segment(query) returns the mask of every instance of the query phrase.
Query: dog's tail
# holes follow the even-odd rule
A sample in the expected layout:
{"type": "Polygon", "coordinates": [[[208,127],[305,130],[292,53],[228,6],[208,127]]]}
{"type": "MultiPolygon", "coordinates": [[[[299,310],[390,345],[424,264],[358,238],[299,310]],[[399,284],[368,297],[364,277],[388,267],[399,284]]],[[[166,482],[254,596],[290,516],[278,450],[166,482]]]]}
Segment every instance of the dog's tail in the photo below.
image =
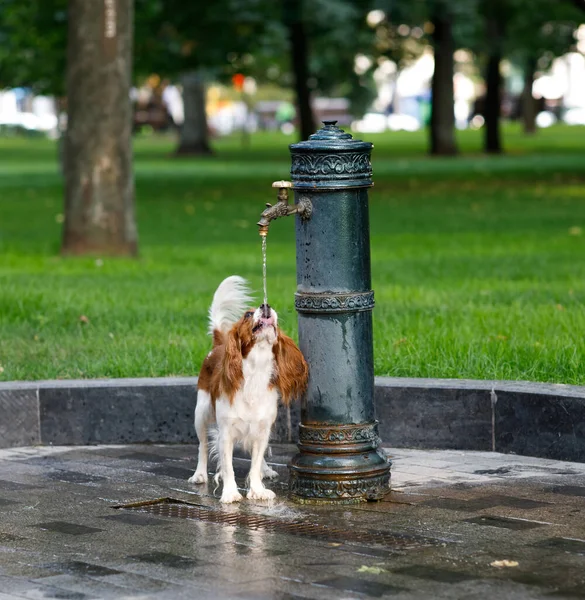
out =
{"type": "Polygon", "coordinates": [[[248,308],[252,300],[247,281],[241,277],[237,276],[230,276],[221,283],[215,292],[211,306],[209,310],[209,332],[212,336],[215,330],[223,333],[227,333],[232,325],[240,319],[246,308],[248,308]]]}

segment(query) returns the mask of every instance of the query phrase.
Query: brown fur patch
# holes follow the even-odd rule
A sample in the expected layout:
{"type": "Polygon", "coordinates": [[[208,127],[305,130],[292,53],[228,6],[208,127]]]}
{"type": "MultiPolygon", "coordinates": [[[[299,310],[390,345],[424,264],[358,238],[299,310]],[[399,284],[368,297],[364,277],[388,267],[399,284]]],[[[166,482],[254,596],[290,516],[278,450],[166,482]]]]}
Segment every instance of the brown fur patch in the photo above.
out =
{"type": "Polygon", "coordinates": [[[253,346],[252,320],[244,316],[225,334],[217,330],[213,331],[213,349],[203,362],[197,386],[210,394],[212,404],[214,407],[216,401],[222,394],[228,397],[230,404],[243,381],[242,361],[249,353],[253,346]]]}
{"type": "Polygon", "coordinates": [[[292,339],[279,331],[277,342],[273,348],[276,363],[273,378],[273,384],[279,391],[284,405],[287,406],[295,399],[299,399],[305,392],[307,387],[309,371],[308,366],[302,354],[292,339]]]}

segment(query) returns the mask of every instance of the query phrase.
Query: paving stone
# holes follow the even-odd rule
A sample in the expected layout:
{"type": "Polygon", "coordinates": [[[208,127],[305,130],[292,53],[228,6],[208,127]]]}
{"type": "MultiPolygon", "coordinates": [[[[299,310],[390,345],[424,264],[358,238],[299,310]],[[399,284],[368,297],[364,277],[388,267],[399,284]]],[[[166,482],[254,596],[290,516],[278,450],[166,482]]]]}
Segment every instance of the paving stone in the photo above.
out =
{"type": "Polygon", "coordinates": [[[513,473],[513,468],[505,466],[504,467],[500,467],[493,469],[481,469],[473,471],[474,474],[481,475],[507,475],[513,473]]]}
{"type": "Polygon", "coordinates": [[[0,490],[13,491],[21,491],[28,490],[37,489],[42,486],[38,484],[29,484],[10,481],[4,480],[0,480],[0,490]]]}
{"type": "Polygon", "coordinates": [[[421,579],[426,579],[443,583],[459,583],[463,581],[467,581],[480,578],[478,575],[442,568],[424,565],[412,565],[402,568],[393,570],[394,573],[405,575],[421,579]]]}
{"type": "Polygon", "coordinates": [[[189,479],[194,473],[194,469],[187,468],[170,465],[165,465],[157,467],[151,468],[148,471],[155,474],[182,480],[185,481],[189,479]]]}
{"type": "Polygon", "coordinates": [[[550,505],[550,503],[528,499],[499,495],[491,495],[467,500],[455,498],[435,498],[422,503],[426,506],[445,509],[449,510],[475,512],[500,506],[507,506],[526,510],[530,510],[550,505]]]}
{"type": "Polygon", "coordinates": [[[581,585],[570,587],[561,588],[550,593],[546,595],[552,597],[575,598],[585,598],[585,584],[581,585]]]}
{"type": "Polygon", "coordinates": [[[71,591],[54,587],[47,587],[42,590],[42,598],[53,598],[59,600],[90,600],[96,597],[92,594],[88,594],[81,592],[71,591]]]}
{"type": "Polygon", "coordinates": [[[506,506],[526,510],[530,510],[552,505],[551,503],[525,498],[519,498],[511,496],[505,496],[496,496],[492,497],[494,501],[498,502],[497,506],[506,506]]]}
{"type": "Polygon", "coordinates": [[[111,521],[117,524],[122,524],[134,526],[164,526],[165,522],[156,518],[141,514],[122,513],[120,514],[103,516],[102,519],[111,521]]]}
{"type": "Polygon", "coordinates": [[[61,521],[54,521],[52,522],[39,523],[33,526],[46,531],[61,533],[69,535],[83,535],[97,533],[104,530],[98,528],[90,527],[78,524],[61,521]]]}
{"type": "Polygon", "coordinates": [[[565,486],[559,486],[553,487],[551,491],[556,494],[558,494],[570,496],[574,496],[585,497],[585,486],[575,486],[567,485],[565,486]]]}
{"type": "Polygon", "coordinates": [[[332,588],[344,592],[354,592],[371,597],[380,597],[389,594],[396,594],[407,589],[396,586],[358,578],[345,576],[340,576],[315,582],[316,585],[332,588]]]}
{"type": "Polygon", "coordinates": [[[306,596],[301,596],[284,592],[266,592],[268,593],[255,594],[252,596],[245,593],[238,595],[238,597],[243,599],[258,600],[311,600],[306,596]]]}
{"type": "Polygon", "coordinates": [[[341,544],[335,548],[338,550],[343,551],[358,555],[376,558],[385,559],[389,558],[396,553],[394,551],[383,548],[371,547],[364,546],[357,544],[341,544]]]}
{"type": "Polygon", "coordinates": [[[538,542],[534,545],[543,548],[548,548],[562,552],[566,552],[585,555],[585,540],[566,538],[549,538],[538,542]]]}
{"type": "Polygon", "coordinates": [[[526,520],[514,519],[504,517],[485,515],[465,520],[468,522],[483,526],[494,527],[517,530],[526,530],[544,526],[545,524],[526,520]]]}
{"type": "Polygon", "coordinates": [[[40,567],[45,568],[58,572],[79,575],[86,575],[92,577],[101,577],[120,573],[121,571],[98,565],[79,561],[70,561],[66,562],[48,563],[40,567]]]}
{"type": "Polygon", "coordinates": [[[62,470],[59,470],[46,474],[46,477],[55,481],[60,481],[64,482],[81,484],[102,482],[107,479],[104,477],[99,477],[94,475],[90,475],[73,471],[62,470]]]}
{"type": "Polygon", "coordinates": [[[0,499],[0,509],[1,511],[3,507],[7,507],[18,503],[17,501],[1,498],[0,499]]]}
{"type": "Polygon", "coordinates": [[[128,589],[108,582],[106,576],[98,576],[94,577],[75,574],[67,574],[53,575],[46,577],[31,580],[39,586],[37,593],[30,594],[31,599],[44,598],[58,599],[62,598],[75,600],[77,597],[81,600],[92,599],[96,600],[101,599],[128,598],[128,589]]]}
{"type": "Polygon", "coordinates": [[[160,565],[167,567],[183,569],[190,568],[198,565],[205,564],[199,560],[170,553],[164,552],[151,552],[148,553],[130,556],[128,558],[142,562],[160,565]]]}
{"type": "Polygon", "coordinates": [[[168,461],[169,459],[168,457],[157,454],[144,452],[132,452],[128,453],[118,454],[118,459],[131,460],[138,461],[142,463],[160,463],[168,461]]]}

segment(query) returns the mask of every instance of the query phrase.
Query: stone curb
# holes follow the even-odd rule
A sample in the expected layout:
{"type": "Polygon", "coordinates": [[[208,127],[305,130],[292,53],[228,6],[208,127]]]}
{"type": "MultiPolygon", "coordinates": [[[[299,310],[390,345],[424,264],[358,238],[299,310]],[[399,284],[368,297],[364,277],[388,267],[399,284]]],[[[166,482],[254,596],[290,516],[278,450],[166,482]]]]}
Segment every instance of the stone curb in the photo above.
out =
{"type": "MultiPolygon", "coordinates": [[[[392,378],[376,378],[375,400],[381,437],[387,446],[427,449],[453,449],[505,452],[568,461],[585,462],[585,387],[556,384],[498,381],[392,378]]],[[[32,445],[71,445],[149,443],[188,443],[196,441],[193,429],[193,411],[196,400],[197,377],[42,381],[0,383],[0,447],[32,445]]],[[[296,405],[289,416],[285,410],[280,409],[273,437],[275,442],[295,441],[300,409],[296,405]]]]}

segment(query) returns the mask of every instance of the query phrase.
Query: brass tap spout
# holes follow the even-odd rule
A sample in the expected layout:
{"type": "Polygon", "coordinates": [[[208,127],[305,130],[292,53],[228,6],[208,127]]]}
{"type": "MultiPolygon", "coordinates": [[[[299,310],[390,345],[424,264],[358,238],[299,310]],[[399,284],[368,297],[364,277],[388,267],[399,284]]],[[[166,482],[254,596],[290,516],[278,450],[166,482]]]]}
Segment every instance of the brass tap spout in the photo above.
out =
{"type": "Polygon", "coordinates": [[[309,200],[304,200],[293,206],[289,204],[288,197],[288,189],[292,187],[292,183],[288,181],[277,181],[272,184],[272,188],[278,188],[277,202],[273,205],[269,203],[266,204],[267,208],[262,213],[260,221],[258,223],[260,236],[267,237],[269,226],[271,221],[277,218],[294,214],[298,214],[304,218],[310,217],[312,207],[309,200]]]}

